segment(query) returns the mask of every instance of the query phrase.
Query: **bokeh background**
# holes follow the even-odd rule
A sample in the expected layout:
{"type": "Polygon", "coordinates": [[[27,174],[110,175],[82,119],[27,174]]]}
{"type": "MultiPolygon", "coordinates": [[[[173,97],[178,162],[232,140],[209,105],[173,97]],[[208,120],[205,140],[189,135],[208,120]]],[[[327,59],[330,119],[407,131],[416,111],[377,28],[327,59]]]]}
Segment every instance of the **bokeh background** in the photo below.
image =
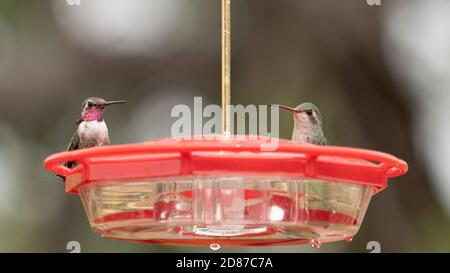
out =
{"type": "MultiPolygon", "coordinates": [[[[180,248],[136,244],[100,238],[91,232],[79,198],[65,193],[63,184],[43,168],[43,159],[52,153],[64,150],[75,128],[74,121],[79,117],[80,103],[86,97],[94,95],[111,99],[127,99],[128,103],[110,110],[107,116],[112,143],[128,143],[169,136],[173,120],[169,113],[175,104],[193,105],[193,96],[202,96],[204,104],[220,104],[220,0],[81,0],[81,6],[69,6],[66,0],[0,0],[0,252],[67,252],[66,245],[69,241],[80,241],[82,252],[208,252],[208,248],[180,248]]],[[[225,249],[220,251],[282,252],[368,252],[366,246],[369,241],[380,241],[382,252],[450,252],[450,8],[449,0],[381,0],[381,6],[369,6],[365,0],[327,1],[305,0],[233,0],[232,102],[237,105],[277,103],[294,106],[303,101],[312,101],[321,108],[326,133],[332,144],[373,149],[391,153],[406,160],[411,165],[408,175],[392,180],[387,189],[373,198],[360,231],[352,243],[340,242],[324,245],[319,251],[308,246],[225,249]]],[[[293,121],[288,113],[280,113],[281,137],[289,139],[293,121]]]]}

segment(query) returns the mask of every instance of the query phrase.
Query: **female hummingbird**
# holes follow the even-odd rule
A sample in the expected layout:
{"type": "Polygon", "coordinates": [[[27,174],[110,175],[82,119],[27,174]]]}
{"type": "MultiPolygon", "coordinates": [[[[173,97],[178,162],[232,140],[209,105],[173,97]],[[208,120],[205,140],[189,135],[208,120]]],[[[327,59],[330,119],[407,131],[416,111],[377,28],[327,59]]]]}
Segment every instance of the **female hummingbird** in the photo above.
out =
{"type": "Polygon", "coordinates": [[[304,143],[309,143],[319,145],[328,145],[328,141],[324,135],[322,127],[322,121],[321,114],[317,106],[311,103],[307,102],[301,104],[294,108],[286,106],[280,105],[268,105],[271,106],[278,106],[279,108],[287,110],[293,113],[294,121],[294,127],[292,135],[292,140],[297,142],[304,143]]]}
{"type": "MultiPolygon", "coordinates": [[[[67,151],[69,151],[86,148],[108,145],[110,142],[108,133],[108,129],[103,117],[104,116],[105,108],[110,105],[124,103],[127,101],[107,101],[101,98],[95,97],[89,97],[82,102],[82,110],[80,118],[76,122],[77,126],[78,126],[68,146],[67,151]]],[[[73,166],[74,162],[67,162],[66,166],[70,168],[73,166]]]]}

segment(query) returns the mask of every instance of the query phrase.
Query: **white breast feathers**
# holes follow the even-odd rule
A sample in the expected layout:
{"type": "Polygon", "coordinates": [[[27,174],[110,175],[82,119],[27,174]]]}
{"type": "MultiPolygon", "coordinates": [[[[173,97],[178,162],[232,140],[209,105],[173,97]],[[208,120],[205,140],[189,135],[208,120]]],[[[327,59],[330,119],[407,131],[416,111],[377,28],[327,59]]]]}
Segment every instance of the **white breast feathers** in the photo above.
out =
{"type": "Polygon", "coordinates": [[[98,121],[84,121],[80,123],[77,131],[80,138],[80,142],[83,146],[88,147],[97,146],[101,146],[109,144],[108,129],[104,121],[98,121]]]}

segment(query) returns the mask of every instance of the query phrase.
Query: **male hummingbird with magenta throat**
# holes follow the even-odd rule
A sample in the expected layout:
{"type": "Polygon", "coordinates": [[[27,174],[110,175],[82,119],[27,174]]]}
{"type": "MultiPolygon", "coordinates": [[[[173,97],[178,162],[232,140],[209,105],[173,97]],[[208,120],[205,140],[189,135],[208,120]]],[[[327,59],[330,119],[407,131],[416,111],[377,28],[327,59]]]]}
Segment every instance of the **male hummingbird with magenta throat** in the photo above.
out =
{"type": "Polygon", "coordinates": [[[268,106],[274,106],[289,111],[293,113],[294,121],[294,127],[292,135],[292,140],[301,143],[307,143],[319,145],[328,145],[328,141],[324,135],[322,127],[322,117],[318,107],[311,103],[307,102],[301,104],[294,108],[286,106],[273,104],[268,106]]]}
{"type": "MultiPolygon", "coordinates": [[[[67,150],[69,151],[93,147],[109,145],[110,141],[107,126],[104,120],[104,114],[106,107],[116,104],[122,104],[126,102],[122,100],[118,101],[107,101],[104,99],[96,97],[89,97],[82,102],[82,110],[80,118],[76,122],[77,128],[68,146],[67,150]]],[[[66,166],[70,168],[73,166],[74,162],[67,162],[66,166]]]]}

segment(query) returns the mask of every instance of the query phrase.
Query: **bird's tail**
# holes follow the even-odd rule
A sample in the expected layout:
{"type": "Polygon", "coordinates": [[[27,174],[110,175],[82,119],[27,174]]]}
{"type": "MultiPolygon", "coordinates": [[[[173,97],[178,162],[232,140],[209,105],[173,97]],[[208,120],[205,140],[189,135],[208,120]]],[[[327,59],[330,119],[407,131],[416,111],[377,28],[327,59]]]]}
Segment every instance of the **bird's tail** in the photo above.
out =
{"type": "MultiPolygon", "coordinates": [[[[69,168],[75,167],[73,166],[77,163],[73,161],[70,161],[63,164],[63,165],[69,168]]],[[[63,176],[59,175],[56,176],[60,178],[61,178],[64,183],[66,180],[67,179],[63,176]]]]}

